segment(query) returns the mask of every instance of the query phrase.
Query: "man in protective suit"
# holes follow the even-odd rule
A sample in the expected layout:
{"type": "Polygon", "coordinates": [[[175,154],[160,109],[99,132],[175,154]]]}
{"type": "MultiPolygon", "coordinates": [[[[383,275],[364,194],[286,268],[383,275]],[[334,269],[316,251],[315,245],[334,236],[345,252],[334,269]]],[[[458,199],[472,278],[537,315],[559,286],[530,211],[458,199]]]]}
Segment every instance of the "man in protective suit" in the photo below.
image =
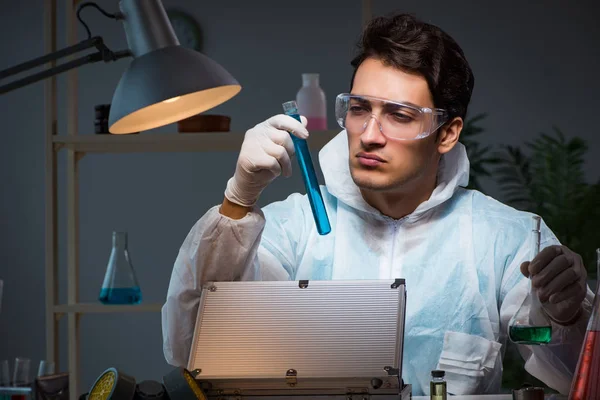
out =
{"type": "Polygon", "coordinates": [[[301,138],[309,137],[305,125],[286,115],[276,115],[246,131],[234,175],[227,183],[223,203],[208,210],[192,227],[176,259],[162,316],[165,359],[172,365],[187,365],[203,282],[237,280],[361,279],[405,278],[412,294],[407,301],[403,379],[413,386],[413,395],[427,394],[431,369],[445,369],[450,394],[499,393],[501,382],[503,345],[507,340],[508,323],[528,293],[526,276],[531,276],[536,292],[552,322],[553,344],[546,346],[519,346],[527,371],[562,393],[568,392],[585,332],[593,295],[586,284],[587,275],[580,256],[560,244],[549,228],[542,222],[540,254],[529,261],[532,215],[509,207],[477,191],[467,190],[469,163],[464,146],[459,141],[474,85],[473,73],[459,45],[439,28],[404,14],[374,19],[364,30],[359,53],[352,62],[355,69],[350,92],[336,96],[336,118],[343,130],[320,151],[319,159],[326,185],[321,188],[333,231],[327,235],[318,235],[307,196],[298,194],[260,208],[255,205],[263,189],[279,175],[290,176],[294,148],[289,132],[301,138]]]}

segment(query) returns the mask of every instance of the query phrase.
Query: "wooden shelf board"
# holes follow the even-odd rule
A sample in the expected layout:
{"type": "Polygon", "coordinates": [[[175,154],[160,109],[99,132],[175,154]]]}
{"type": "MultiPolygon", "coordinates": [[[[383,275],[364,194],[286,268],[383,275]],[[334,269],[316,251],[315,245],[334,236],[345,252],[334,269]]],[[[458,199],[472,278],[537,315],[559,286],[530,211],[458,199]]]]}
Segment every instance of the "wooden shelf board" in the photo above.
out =
{"type": "MultiPolygon", "coordinates": [[[[183,133],[151,134],[145,133],[125,135],[99,134],[86,134],[70,136],[60,135],[53,138],[55,150],[66,148],[82,153],[128,153],[151,152],[239,152],[245,133],[237,132],[216,132],[214,133],[183,133]]],[[[335,130],[312,132],[308,140],[309,147],[313,150],[319,150],[336,135],[341,131],[335,130]]]]}
{"type": "Polygon", "coordinates": [[[63,304],[54,306],[54,313],[76,313],[80,314],[95,313],[121,313],[144,312],[160,312],[163,304],[144,304],[144,303],[137,305],[105,305],[101,303],[79,303],[75,304],[63,304]]]}

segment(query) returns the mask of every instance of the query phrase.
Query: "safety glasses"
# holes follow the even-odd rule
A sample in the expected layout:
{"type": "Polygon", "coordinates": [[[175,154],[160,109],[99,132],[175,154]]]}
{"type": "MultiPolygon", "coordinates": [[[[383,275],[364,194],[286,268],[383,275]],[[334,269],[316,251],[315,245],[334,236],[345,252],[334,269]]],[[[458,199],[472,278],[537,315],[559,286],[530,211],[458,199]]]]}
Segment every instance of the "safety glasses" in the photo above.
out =
{"type": "Polygon", "coordinates": [[[448,113],[443,109],[420,107],[411,104],[387,100],[369,96],[353,95],[344,92],[336,97],[335,113],[338,124],[350,134],[362,134],[366,129],[372,119],[376,122],[381,133],[390,139],[405,140],[413,140],[422,139],[432,134],[448,120],[448,113]]]}

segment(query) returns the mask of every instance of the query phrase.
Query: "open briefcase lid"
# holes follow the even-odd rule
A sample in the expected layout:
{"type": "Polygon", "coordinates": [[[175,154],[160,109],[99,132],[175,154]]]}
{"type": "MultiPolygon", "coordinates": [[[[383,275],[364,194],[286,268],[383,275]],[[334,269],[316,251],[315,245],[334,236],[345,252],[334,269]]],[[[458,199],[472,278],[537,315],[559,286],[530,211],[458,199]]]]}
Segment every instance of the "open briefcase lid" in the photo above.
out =
{"type": "Polygon", "coordinates": [[[207,393],[246,395],[333,394],[352,393],[399,394],[402,389],[402,361],[406,295],[404,279],[390,280],[316,281],[271,281],[209,282],[203,288],[187,370],[198,372],[196,378],[207,393]]]}

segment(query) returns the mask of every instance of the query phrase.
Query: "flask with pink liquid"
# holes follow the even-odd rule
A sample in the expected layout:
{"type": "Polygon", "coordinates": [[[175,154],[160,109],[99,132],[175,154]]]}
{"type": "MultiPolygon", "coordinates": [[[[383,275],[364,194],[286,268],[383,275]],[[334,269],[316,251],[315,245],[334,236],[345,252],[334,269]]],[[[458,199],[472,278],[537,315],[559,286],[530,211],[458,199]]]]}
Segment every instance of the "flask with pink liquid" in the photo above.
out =
{"type": "Polygon", "coordinates": [[[307,128],[309,131],[314,130],[327,130],[327,115],[326,98],[324,92],[319,85],[319,73],[302,73],[302,79],[303,84],[298,92],[296,100],[299,113],[307,118],[307,128]]]}
{"type": "Polygon", "coordinates": [[[578,362],[572,383],[568,400],[585,400],[600,399],[600,248],[596,249],[597,257],[597,279],[596,290],[590,318],[588,322],[586,334],[580,353],[578,362]]]}

